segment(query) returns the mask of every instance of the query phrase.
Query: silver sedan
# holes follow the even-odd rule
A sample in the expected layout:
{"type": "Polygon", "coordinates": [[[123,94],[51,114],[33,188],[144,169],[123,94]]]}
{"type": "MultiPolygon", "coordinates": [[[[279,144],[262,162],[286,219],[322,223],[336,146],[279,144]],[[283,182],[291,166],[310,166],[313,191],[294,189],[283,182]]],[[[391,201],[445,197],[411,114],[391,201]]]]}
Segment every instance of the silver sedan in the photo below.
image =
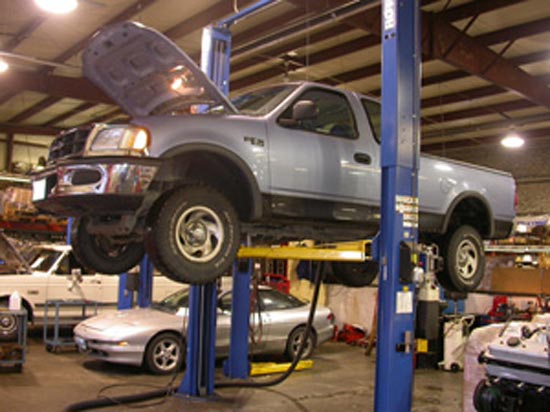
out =
{"type": "MultiPolygon", "coordinates": [[[[144,366],[153,373],[160,374],[171,373],[180,368],[184,361],[186,328],[188,320],[188,289],[182,289],[149,308],[124,310],[92,317],[78,324],[74,330],[75,341],[81,351],[85,351],[91,356],[108,362],[144,366]]],[[[264,353],[285,354],[288,359],[293,359],[301,342],[310,309],[310,305],[292,296],[264,286],[259,289],[254,312],[251,316],[250,354],[264,353]]],[[[220,294],[218,300],[216,343],[216,352],[218,357],[227,356],[229,348],[232,291],[227,291],[220,294]]],[[[302,357],[307,359],[313,352],[315,347],[331,338],[334,330],[334,317],[329,308],[317,306],[313,326],[313,336],[308,341],[302,357]]]]}

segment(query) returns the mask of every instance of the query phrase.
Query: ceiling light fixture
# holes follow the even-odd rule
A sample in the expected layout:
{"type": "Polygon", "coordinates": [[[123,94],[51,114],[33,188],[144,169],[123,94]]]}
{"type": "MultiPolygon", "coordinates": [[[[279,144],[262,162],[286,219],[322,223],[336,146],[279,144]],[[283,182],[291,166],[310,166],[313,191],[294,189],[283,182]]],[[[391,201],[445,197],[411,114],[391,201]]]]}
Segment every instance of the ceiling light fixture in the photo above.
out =
{"type": "Polygon", "coordinates": [[[66,14],[75,10],[78,4],[77,0],[35,0],[36,5],[42,9],[48,12],[56,14],[66,14]]]}
{"type": "Polygon", "coordinates": [[[523,146],[525,142],[525,140],[514,131],[512,130],[501,140],[501,144],[505,147],[511,149],[519,148],[523,146]]]}
{"type": "Polygon", "coordinates": [[[9,64],[5,61],[1,59],[0,60],[0,73],[2,73],[6,72],[9,68],[9,64]]]}

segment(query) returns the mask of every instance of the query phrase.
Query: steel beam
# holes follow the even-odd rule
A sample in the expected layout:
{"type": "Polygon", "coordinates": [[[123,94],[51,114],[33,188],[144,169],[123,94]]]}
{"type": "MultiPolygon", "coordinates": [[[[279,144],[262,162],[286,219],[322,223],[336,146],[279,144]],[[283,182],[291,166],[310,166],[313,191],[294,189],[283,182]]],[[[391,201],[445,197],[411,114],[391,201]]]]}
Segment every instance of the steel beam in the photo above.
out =
{"type": "MultiPolygon", "coordinates": [[[[105,25],[127,20],[137,13],[142,11],[146,8],[159,0],[139,0],[127,8],[109,21],[105,23],[105,25]]],[[[81,40],[60,54],[53,58],[54,62],[62,63],[83,49],[88,42],[90,37],[95,33],[95,29],[94,32],[88,34],[81,40]]],[[[40,25],[45,18],[45,14],[35,19],[36,21],[21,32],[12,39],[11,44],[15,46],[7,48],[3,51],[10,51],[26,37],[31,35],[34,30],[40,25]]],[[[0,99],[0,105],[4,103],[21,90],[16,90],[0,99]]],[[[41,74],[51,73],[52,69],[50,68],[44,68],[38,71],[41,74]]]]}
{"type": "Polygon", "coordinates": [[[86,79],[82,78],[75,78],[71,77],[23,72],[8,71],[0,77],[0,89],[16,92],[20,92],[24,90],[28,90],[60,98],[70,98],[107,104],[114,104],[112,100],[99,89],[86,79]]]}
{"type": "MultiPolygon", "coordinates": [[[[28,142],[24,141],[20,141],[14,140],[13,144],[19,146],[28,147],[32,147],[42,149],[47,149],[49,148],[49,144],[41,144],[28,142]]],[[[8,144],[8,139],[4,138],[0,138],[0,142],[8,144]]]]}
{"type": "Polygon", "coordinates": [[[62,129],[52,127],[48,127],[28,125],[2,124],[0,124],[0,133],[26,134],[31,135],[56,136],[62,129]]]}
{"type": "MultiPolygon", "coordinates": [[[[235,12],[234,3],[224,0],[222,0],[205,10],[173,26],[164,32],[166,36],[174,40],[182,37],[192,32],[203,28],[222,18],[235,12]]],[[[238,2],[238,7],[245,7],[255,2],[255,0],[242,0],[238,2]]]]}
{"type": "Polygon", "coordinates": [[[513,126],[520,128],[526,125],[540,123],[550,123],[550,113],[546,113],[537,114],[519,117],[515,117],[508,119],[494,121],[471,125],[451,128],[447,128],[427,131],[422,132],[422,145],[426,144],[439,143],[443,140],[451,138],[452,140],[459,139],[459,137],[454,137],[465,133],[480,132],[486,130],[492,130],[502,128],[507,128],[513,126]]]}
{"type": "Polygon", "coordinates": [[[50,96],[51,97],[47,97],[38,103],[23,111],[14,116],[7,121],[9,123],[19,123],[37,114],[43,110],[53,105],[59,101],[59,98],[50,96]]]}
{"type": "Polygon", "coordinates": [[[273,59],[276,59],[296,49],[327,40],[346,33],[352,30],[351,28],[343,25],[340,25],[320,32],[311,34],[308,39],[301,38],[290,42],[265,49],[259,51],[260,56],[253,56],[243,59],[239,59],[239,53],[236,40],[232,39],[235,47],[232,53],[237,62],[231,64],[231,71],[234,73],[246,69],[255,64],[261,64],[273,59]]]}
{"type": "MultiPolygon", "coordinates": [[[[426,144],[422,144],[422,150],[428,152],[437,152],[447,150],[470,147],[474,147],[482,145],[493,144],[498,144],[504,135],[493,133],[491,134],[477,136],[474,138],[463,138],[459,140],[445,141],[435,143],[427,142],[426,144]]],[[[523,130],[520,132],[524,139],[529,142],[531,141],[545,139],[550,139],[550,127],[542,127],[542,128],[527,130],[523,130]]]]}
{"type": "Polygon", "coordinates": [[[535,107],[535,105],[529,101],[521,99],[492,105],[488,105],[450,112],[443,113],[427,117],[425,116],[422,120],[422,124],[441,123],[481,116],[492,115],[496,114],[506,118],[505,112],[525,109],[535,107]]]}
{"type": "Polygon", "coordinates": [[[81,113],[95,106],[95,103],[91,103],[87,102],[88,103],[83,103],[74,108],[63,113],[51,119],[42,125],[44,126],[52,126],[61,122],[71,117],[81,113]]]}
{"type": "Polygon", "coordinates": [[[90,119],[84,122],[78,124],[77,126],[81,126],[86,124],[95,123],[99,123],[106,122],[114,118],[123,114],[122,110],[120,109],[114,109],[103,115],[98,116],[90,119]]]}
{"type": "Polygon", "coordinates": [[[34,32],[47,18],[47,14],[41,14],[31,19],[32,20],[28,23],[5,44],[2,51],[12,51],[18,46],[34,32]]]}
{"type": "Polygon", "coordinates": [[[479,42],[459,30],[443,19],[435,17],[425,12],[422,17],[425,23],[424,27],[428,27],[431,34],[431,54],[433,58],[439,59],[465,71],[509,90],[516,92],[532,102],[550,108],[550,93],[547,92],[547,86],[479,42]]]}

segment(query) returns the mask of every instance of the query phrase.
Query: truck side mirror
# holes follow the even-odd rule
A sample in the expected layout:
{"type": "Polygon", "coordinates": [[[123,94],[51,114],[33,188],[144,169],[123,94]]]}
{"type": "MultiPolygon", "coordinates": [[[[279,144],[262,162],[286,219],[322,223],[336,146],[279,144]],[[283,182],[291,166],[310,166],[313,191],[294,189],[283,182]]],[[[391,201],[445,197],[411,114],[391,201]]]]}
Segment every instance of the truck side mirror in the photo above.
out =
{"type": "Polygon", "coordinates": [[[311,119],[317,117],[318,113],[318,107],[313,101],[309,100],[300,100],[294,104],[293,109],[293,120],[299,121],[311,119]]]}

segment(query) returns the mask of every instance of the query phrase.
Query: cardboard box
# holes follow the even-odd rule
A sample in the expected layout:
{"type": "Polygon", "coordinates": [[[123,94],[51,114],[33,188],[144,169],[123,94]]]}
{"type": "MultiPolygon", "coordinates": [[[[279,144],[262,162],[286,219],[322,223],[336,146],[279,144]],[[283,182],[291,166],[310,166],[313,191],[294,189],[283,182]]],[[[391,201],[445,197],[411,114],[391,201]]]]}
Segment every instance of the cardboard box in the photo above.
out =
{"type": "Polygon", "coordinates": [[[550,269],[545,269],[535,268],[495,267],[492,274],[492,284],[491,288],[493,292],[498,292],[516,294],[530,294],[537,295],[550,293],[550,269]]]}

